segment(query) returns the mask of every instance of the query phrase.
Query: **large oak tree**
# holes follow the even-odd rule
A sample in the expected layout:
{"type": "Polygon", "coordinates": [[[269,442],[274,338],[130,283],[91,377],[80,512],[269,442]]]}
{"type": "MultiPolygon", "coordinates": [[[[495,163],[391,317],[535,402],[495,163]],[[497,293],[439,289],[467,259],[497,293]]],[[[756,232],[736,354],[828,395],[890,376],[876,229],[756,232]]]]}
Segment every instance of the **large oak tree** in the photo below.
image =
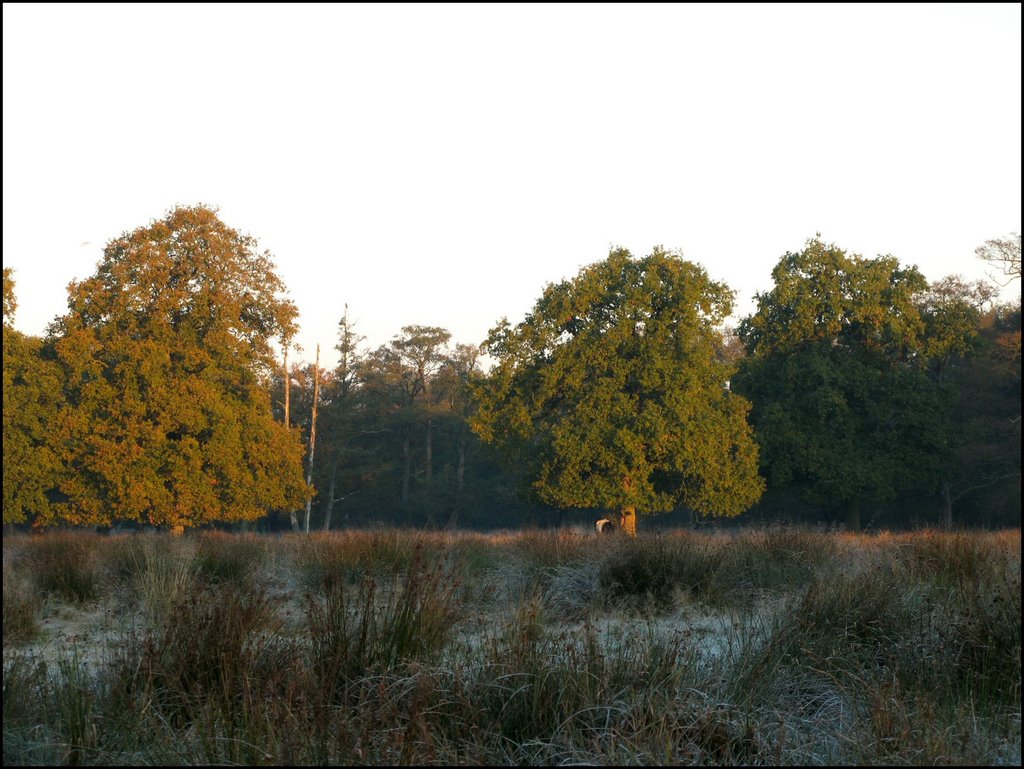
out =
{"type": "Polygon", "coordinates": [[[294,335],[296,312],[267,252],[258,252],[255,240],[225,225],[209,207],[178,207],[159,220],[109,241],[94,276],[69,285],[68,312],[50,327],[50,339],[64,372],[66,404],[59,417],[53,443],[68,472],[60,488],[66,500],[57,506],[55,520],[87,524],[107,524],[116,519],[176,527],[255,519],[271,508],[294,508],[304,503],[307,490],[301,467],[303,451],[297,435],[273,420],[267,383],[274,363],[271,344],[294,335]]]}
{"type": "Polygon", "coordinates": [[[474,428],[485,441],[500,445],[526,476],[540,500],[558,506],[619,510],[623,529],[635,535],[637,513],[666,512],[681,504],[704,514],[732,516],[743,512],[758,500],[764,487],[757,470],[758,451],[746,419],[750,404],[727,388],[733,368],[723,357],[721,324],[731,311],[733,294],[725,285],[711,280],[703,268],[657,247],[648,257],[634,259],[626,249],[617,248],[605,260],[586,267],[573,279],[547,286],[531,313],[514,328],[505,319],[491,331],[484,348],[498,363],[478,389],[479,409],[473,419],[474,428]]]}
{"type": "Polygon", "coordinates": [[[900,492],[933,484],[945,447],[944,422],[939,394],[925,373],[925,325],[917,303],[928,282],[915,267],[904,267],[891,255],[869,260],[812,238],[801,251],[784,254],[773,271],[774,288],[757,296],[757,312],[742,321],[739,331],[748,351],[733,385],[753,402],[752,418],[761,448],[762,467],[770,488],[789,488],[818,503],[845,506],[848,527],[859,530],[861,503],[892,499],[900,492]]]}

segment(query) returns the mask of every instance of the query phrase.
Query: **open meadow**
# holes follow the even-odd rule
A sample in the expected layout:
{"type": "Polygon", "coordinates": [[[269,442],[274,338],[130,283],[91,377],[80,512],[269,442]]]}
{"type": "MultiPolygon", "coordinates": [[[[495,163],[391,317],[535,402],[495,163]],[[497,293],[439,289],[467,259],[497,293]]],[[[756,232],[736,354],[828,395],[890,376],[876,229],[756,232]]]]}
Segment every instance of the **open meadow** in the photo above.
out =
{"type": "Polygon", "coordinates": [[[4,764],[495,765],[1011,764],[1021,762],[1021,531],[852,535],[788,528],[702,533],[687,531],[604,537],[565,531],[492,534],[356,531],[306,537],[209,533],[104,535],[72,532],[5,536],[3,544],[4,764]]]}

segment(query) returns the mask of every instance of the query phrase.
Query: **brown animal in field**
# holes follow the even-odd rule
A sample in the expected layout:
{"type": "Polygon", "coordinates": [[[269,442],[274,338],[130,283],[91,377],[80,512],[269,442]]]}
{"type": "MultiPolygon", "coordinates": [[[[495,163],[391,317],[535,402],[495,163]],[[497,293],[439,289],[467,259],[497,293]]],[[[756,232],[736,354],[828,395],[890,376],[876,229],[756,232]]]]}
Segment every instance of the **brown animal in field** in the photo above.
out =
{"type": "Polygon", "coordinates": [[[618,527],[611,521],[607,519],[601,519],[596,522],[596,530],[598,534],[614,534],[618,527]]]}

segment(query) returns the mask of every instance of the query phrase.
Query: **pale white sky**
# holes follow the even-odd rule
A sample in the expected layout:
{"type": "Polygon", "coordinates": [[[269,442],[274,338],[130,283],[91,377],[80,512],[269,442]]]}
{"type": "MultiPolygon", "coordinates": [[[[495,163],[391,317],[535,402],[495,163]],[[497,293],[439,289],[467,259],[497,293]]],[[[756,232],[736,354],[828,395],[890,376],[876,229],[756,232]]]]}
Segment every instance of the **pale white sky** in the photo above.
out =
{"type": "Polygon", "coordinates": [[[973,250],[986,240],[1021,231],[1021,5],[996,5],[250,5],[55,5],[3,4],[3,265],[15,268],[19,330],[38,335],[66,306],[66,285],[93,273],[106,241],[164,215],[174,204],[214,204],[227,224],[254,236],[270,250],[300,312],[302,356],[311,362],[317,341],[325,364],[336,363],[337,324],[346,302],[371,347],[385,343],[407,324],[446,326],[456,342],[479,343],[502,315],[520,321],[547,283],[569,277],[621,244],[640,257],[657,245],[679,250],[737,291],[737,316],[752,311],[754,292],[771,289],[770,271],[781,255],[820,231],[824,240],[868,257],[890,252],[934,280],[952,273],[984,277],[973,250]]]}

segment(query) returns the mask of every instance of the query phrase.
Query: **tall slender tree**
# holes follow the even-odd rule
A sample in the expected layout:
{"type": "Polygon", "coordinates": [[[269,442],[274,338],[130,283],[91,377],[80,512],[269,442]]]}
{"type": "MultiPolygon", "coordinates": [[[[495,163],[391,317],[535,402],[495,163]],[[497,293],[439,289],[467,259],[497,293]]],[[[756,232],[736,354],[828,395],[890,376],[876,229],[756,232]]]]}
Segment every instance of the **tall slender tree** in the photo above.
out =
{"type": "Polygon", "coordinates": [[[414,406],[419,390],[415,376],[391,345],[382,345],[367,353],[360,366],[360,379],[362,383],[361,401],[367,417],[373,421],[382,432],[375,444],[375,463],[378,468],[377,476],[393,477],[397,469],[398,502],[404,507],[409,502],[412,474],[412,437],[415,424],[414,406]]]}
{"type": "MultiPolygon", "coordinates": [[[[364,453],[355,440],[357,436],[377,431],[371,426],[358,427],[357,423],[360,417],[361,405],[359,401],[359,372],[364,356],[361,346],[365,338],[356,332],[356,321],[349,317],[349,309],[346,302],[338,328],[338,343],[339,361],[329,388],[329,405],[324,411],[325,428],[325,464],[327,469],[326,488],[322,503],[323,509],[323,528],[326,532],[331,526],[335,503],[359,491],[358,486],[339,491],[339,473],[343,465],[358,465],[362,463],[358,458],[364,453]]],[[[350,478],[359,474],[350,466],[348,474],[350,478]]]]}
{"type": "Polygon", "coordinates": [[[417,325],[402,327],[402,334],[393,340],[392,346],[412,374],[413,386],[412,403],[424,427],[424,487],[429,498],[433,483],[433,424],[436,411],[436,403],[432,398],[431,385],[434,376],[446,360],[446,346],[452,334],[443,328],[417,325]]]}
{"type": "MultiPolygon", "coordinates": [[[[316,348],[316,356],[314,366],[314,388],[309,432],[308,455],[307,485],[312,487],[313,479],[313,470],[316,442],[317,417],[320,388],[319,343],[316,348]]],[[[312,495],[307,497],[304,524],[304,532],[309,535],[310,529],[312,495]]]]}

